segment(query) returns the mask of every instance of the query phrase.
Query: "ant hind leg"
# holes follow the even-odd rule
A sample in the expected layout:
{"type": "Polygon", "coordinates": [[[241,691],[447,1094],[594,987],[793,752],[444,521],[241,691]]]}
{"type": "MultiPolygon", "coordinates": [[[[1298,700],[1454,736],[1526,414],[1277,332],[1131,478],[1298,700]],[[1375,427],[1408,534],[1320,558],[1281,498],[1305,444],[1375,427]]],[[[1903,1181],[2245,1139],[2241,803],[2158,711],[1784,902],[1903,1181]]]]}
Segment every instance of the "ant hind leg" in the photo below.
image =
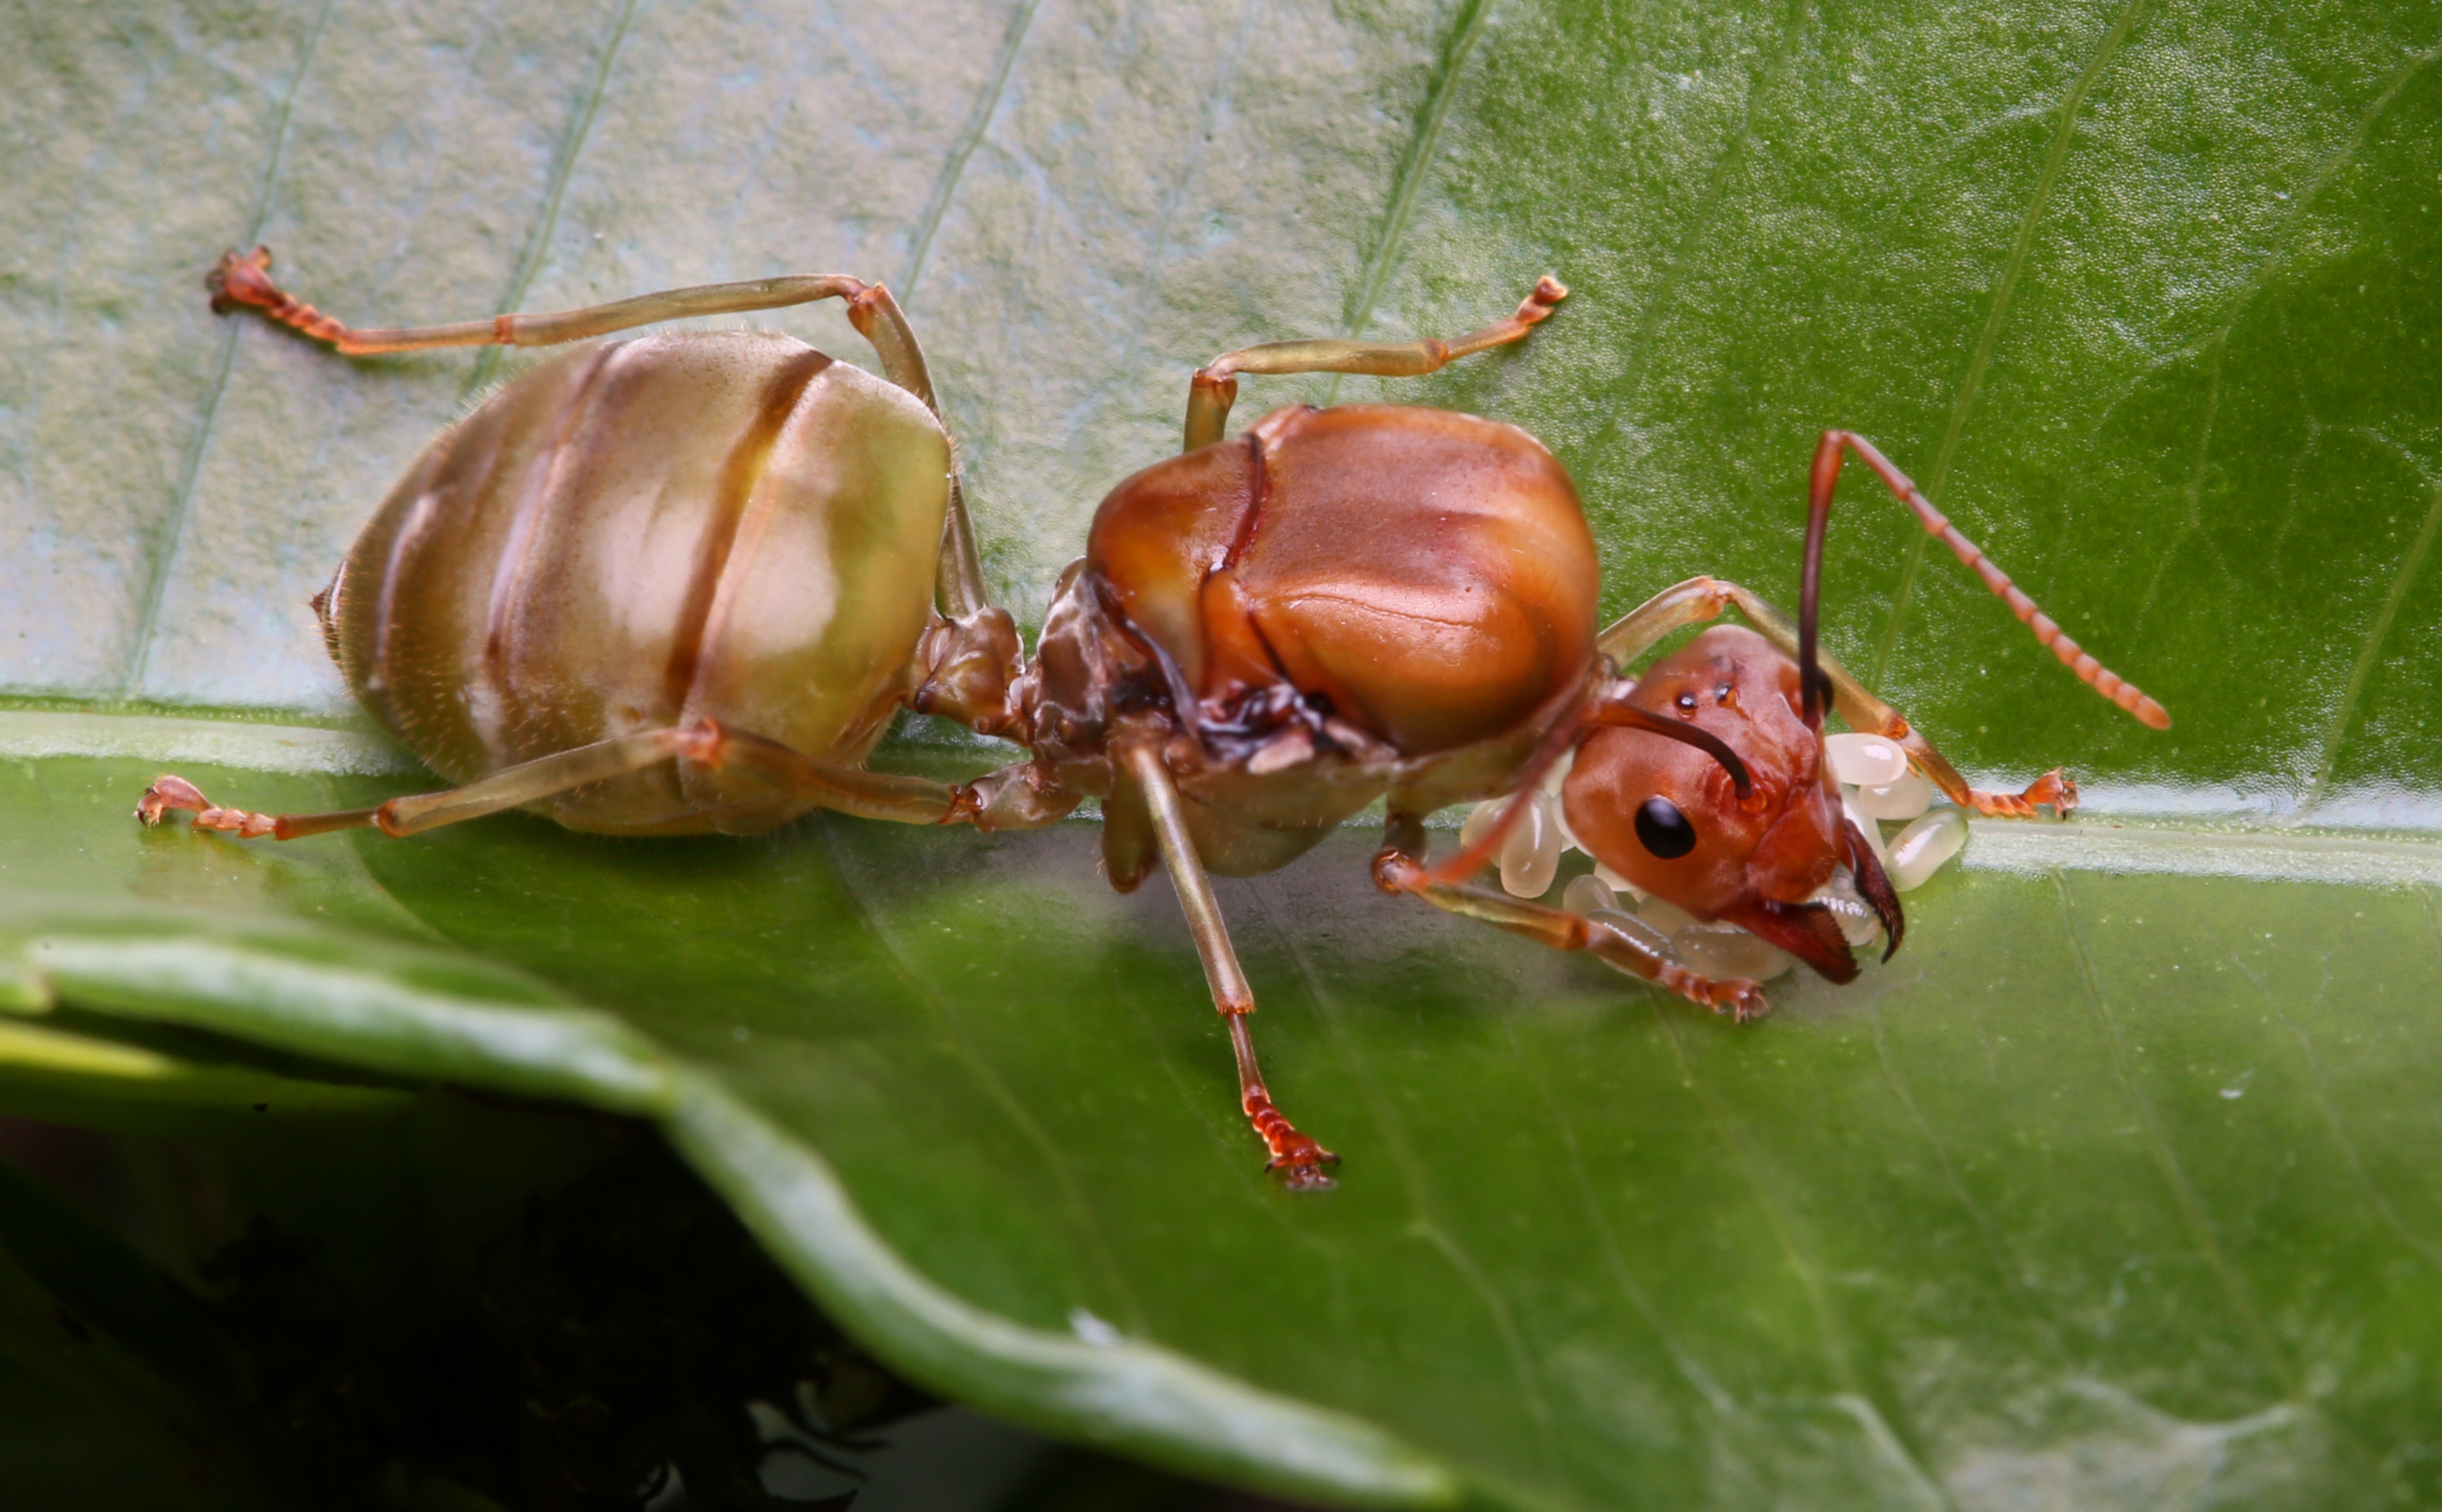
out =
{"type": "Polygon", "coordinates": [[[455,789],[397,798],[368,808],[315,813],[270,814],[218,806],[184,777],[164,774],[141,795],[136,816],[150,828],[176,810],[195,812],[195,828],[252,838],[290,839],[369,827],[399,838],[515,808],[675,758],[714,770],[732,765],[755,769],[782,790],[826,809],[885,821],[924,824],[974,821],[994,807],[989,785],[948,785],[920,778],[871,773],[817,760],[776,741],[707,720],[609,739],[513,766],[455,789]]]}
{"type": "MultiPolygon", "coordinates": [[[[289,294],[272,280],[270,250],[259,246],[249,252],[228,249],[205,280],[216,314],[250,307],[270,320],[353,355],[474,346],[547,346],[562,344],[668,320],[790,307],[833,298],[844,300],[850,323],[874,346],[885,376],[942,419],[924,356],[906,318],[885,287],[845,275],[795,275],[666,290],[562,312],[504,314],[484,319],[420,327],[372,329],[350,326],[289,294]]],[[[951,619],[963,619],[989,609],[976,544],[959,481],[953,471],[937,592],[938,606],[951,619]]]]}

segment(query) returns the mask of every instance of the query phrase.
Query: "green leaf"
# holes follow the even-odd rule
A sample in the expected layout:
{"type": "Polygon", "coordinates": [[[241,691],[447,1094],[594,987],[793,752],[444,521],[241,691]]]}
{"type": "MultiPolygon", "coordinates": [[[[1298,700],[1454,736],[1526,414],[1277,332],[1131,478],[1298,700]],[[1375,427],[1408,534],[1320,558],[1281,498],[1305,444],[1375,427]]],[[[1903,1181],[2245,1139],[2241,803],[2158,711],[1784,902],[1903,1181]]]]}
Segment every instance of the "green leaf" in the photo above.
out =
{"type": "MultiPolygon", "coordinates": [[[[283,1051],[655,1115],[829,1309],[920,1379],[1056,1431],[1320,1498],[1552,1506],[2435,1502],[2442,1188],[2433,1175],[2442,645],[2440,29],[2424,5],[2298,9],[2218,0],[1942,8],[1909,0],[1721,15],[1651,3],[833,11],[603,1],[526,11],[313,4],[26,10],[0,66],[12,187],[0,209],[0,886],[11,894],[0,1000],[239,1033],[283,1051]],[[1527,344],[1415,382],[1249,379],[1243,405],[1387,397],[1466,407],[1531,428],[1578,477],[1616,610],[1700,571],[1793,599],[1805,458],[1825,425],[1868,433],[2081,642],[2173,710],[2159,736],[2097,703],[1863,481],[1845,489],[1827,578],[1828,642],[1969,771],[2024,775],[2067,761],[2103,817],[2041,830],[1979,825],[1963,871],[1912,895],[1907,948],[1850,989],[1784,983],[1775,1021],[1733,1029],[1590,968],[1375,896],[1355,833],[1279,875],[1221,889],[1266,1011],[1256,1025],[1274,1093],[1347,1160],[1337,1193],[1300,1199],[1261,1179],[1194,957],[1165,890],[1103,891],[1089,826],[998,839],[818,821],[761,841],[612,845],[511,817],[423,837],[257,846],[136,829],[124,811],[165,766],[247,808],[324,808],[416,788],[411,764],[361,735],[304,605],[391,480],[501,365],[462,353],[351,363],[204,308],[197,279],[221,246],[264,241],[303,298],[369,324],[462,319],[788,270],[886,279],[925,336],[1002,599],[1030,620],[1110,483],[1175,446],[1188,368],[1230,346],[1301,334],[1453,335],[1505,310],[1547,269],[1575,292],[1527,344]]],[[[834,309],[767,319],[861,360],[834,309]]]]}

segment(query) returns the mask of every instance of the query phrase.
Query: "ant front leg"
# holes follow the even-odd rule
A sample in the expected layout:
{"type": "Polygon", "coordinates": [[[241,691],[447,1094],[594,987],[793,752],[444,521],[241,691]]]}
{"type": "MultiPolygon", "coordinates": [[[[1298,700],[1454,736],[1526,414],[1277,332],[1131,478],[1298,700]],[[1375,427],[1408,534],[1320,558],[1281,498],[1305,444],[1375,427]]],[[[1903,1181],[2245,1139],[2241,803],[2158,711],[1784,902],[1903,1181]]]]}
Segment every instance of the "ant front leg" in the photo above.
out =
{"type": "Polygon", "coordinates": [[[1471,885],[1436,881],[1425,864],[1426,835],[1421,814],[1394,806],[1386,822],[1384,844],[1372,864],[1375,882],[1385,892],[1414,896],[1446,912],[1489,923],[1559,951],[1587,951],[1612,967],[1665,988],[1692,1002],[1744,1022],[1766,1014],[1770,1006],[1759,983],[1743,978],[1713,979],[1688,970],[1638,938],[1603,921],[1471,885]]]}
{"type": "Polygon", "coordinates": [[[998,828],[1021,828],[1026,807],[1000,799],[999,774],[975,784],[952,786],[921,778],[872,773],[816,760],[778,741],[707,720],[616,738],[512,766],[455,789],[397,798],[369,808],[316,813],[273,815],[214,805],[185,778],[164,774],[141,795],[136,816],[150,828],[174,811],[193,811],[195,828],[283,841],[353,829],[376,829],[392,837],[403,837],[515,808],[676,758],[711,770],[733,766],[754,769],[783,791],[825,809],[876,820],[919,824],[978,822],[1005,810],[1012,818],[998,828]]]}
{"type": "Polygon", "coordinates": [[[1271,1155],[1267,1168],[1280,1173],[1291,1190],[1325,1190],[1336,1184],[1323,1168],[1338,1163],[1339,1157],[1296,1129],[1274,1105],[1262,1078],[1246,1020],[1256,1009],[1253,993],[1238,962],[1222,916],[1186,823],[1178,794],[1156,740],[1144,739],[1128,745],[1121,754],[1121,767],[1141,793],[1162,856],[1198,951],[1215,1007],[1228,1026],[1241,1084],[1242,1109],[1271,1155]]]}
{"type": "MultiPolygon", "coordinates": [[[[1817,648],[1818,665],[1832,686],[1834,707],[1854,730],[1888,738],[1906,752],[1913,765],[1958,806],[1987,816],[2031,818],[2047,806],[2058,816],[2066,815],[2079,801],[2076,784],[2064,769],[2054,768],[2016,794],[1974,790],[1950,762],[1897,711],[1875,695],[1830,653],[1817,648]]],[[[1676,628],[1719,618],[1725,609],[1735,607],[1750,625],[1783,652],[1795,659],[1799,651],[1799,628],[1784,611],[1740,584],[1709,577],[1696,577],[1667,588],[1603,631],[1597,648],[1624,666],[1676,628]]]]}
{"type": "Polygon", "coordinates": [[[1338,338],[1317,338],[1268,343],[1223,354],[1192,376],[1183,449],[1190,451],[1221,440],[1237,391],[1236,373],[1283,374],[1321,372],[1382,376],[1414,376],[1434,373],[1454,359],[1521,339],[1567,295],[1567,288],[1546,274],[1511,317],[1449,341],[1432,338],[1404,343],[1377,343],[1338,338]]]}

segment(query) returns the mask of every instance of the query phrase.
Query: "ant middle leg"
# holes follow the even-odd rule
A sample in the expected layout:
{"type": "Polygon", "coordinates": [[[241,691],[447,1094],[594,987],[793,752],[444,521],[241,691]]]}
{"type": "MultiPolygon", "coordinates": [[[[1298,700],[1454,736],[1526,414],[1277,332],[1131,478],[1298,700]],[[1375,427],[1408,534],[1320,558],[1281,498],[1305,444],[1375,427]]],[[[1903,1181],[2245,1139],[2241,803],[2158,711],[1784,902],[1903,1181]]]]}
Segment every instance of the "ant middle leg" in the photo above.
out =
{"type": "Polygon", "coordinates": [[[1257,1004],[1238,960],[1181,808],[1180,800],[1157,740],[1145,739],[1128,744],[1121,754],[1122,767],[1142,796],[1160,852],[1198,951],[1214,1005],[1228,1026],[1240,1080],[1242,1109],[1271,1155],[1267,1168],[1281,1173],[1290,1190],[1324,1190],[1335,1184],[1323,1167],[1339,1163],[1339,1157],[1295,1128],[1273,1103],[1259,1068],[1246,1020],[1257,1004]]]}
{"type": "MultiPolygon", "coordinates": [[[[1853,729],[1890,739],[1907,753],[1912,764],[1956,805],[1991,817],[2034,817],[2043,806],[2063,816],[2077,805],[2076,782],[2062,769],[2054,768],[2015,795],[1974,789],[1936,747],[1828,652],[1817,648],[1818,665],[1832,687],[1833,706],[1853,729]]],[[[1625,667],[1674,629],[1715,619],[1731,607],[1777,648],[1795,659],[1801,650],[1798,625],[1778,608],[1738,583],[1701,575],[1665,589],[1602,632],[1597,647],[1625,667]]]]}
{"type": "Polygon", "coordinates": [[[916,824],[968,822],[990,828],[1021,828],[1029,821],[1025,806],[999,801],[1001,773],[974,784],[948,785],[922,778],[879,774],[817,760],[776,741],[707,720],[604,740],[516,765],[454,789],[396,798],[362,809],[313,813],[268,814],[215,805],[183,777],[164,774],[141,795],[136,816],[150,828],[174,811],[193,811],[195,827],[246,837],[289,840],[352,829],[376,829],[392,837],[403,837],[515,808],[676,758],[713,770],[735,765],[757,771],[781,790],[823,808],[871,819],[916,824]]]}
{"type": "Polygon", "coordinates": [[[1555,279],[1544,275],[1512,316],[1452,340],[1431,338],[1403,343],[1376,343],[1339,338],[1315,338],[1267,343],[1224,354],[1193,375],[1187,410],[1183,449],[1192,451],[1221,439],[1237,392],[1236,373],[1279,374],[1323,372],[1381,376],[1415,376],[1433,373],[1455,359],[1522,338],[1534,325],[1545,319],[1569,291],[1555,279]]]}
{"type": "Polygon", "coordinates": [[[1634,936],[1600,920],[1467,884],[1438,881],[1426,865],[1427,838],[1421,815],[1394,806],[1386,823],[1383,846],[1373,861],[1373,877],[1384,892],[1414,896],[1443,911],[1486,922],[1560,951],[1587,951],[1613,968],[1667,989],[1694,1003],[1716,1011],[1728,1011],[1740,1023],[1765,1014],[1770,1003],[1759,984],[1744,978],[1715,979],[1688,970],[1634,936]]]}

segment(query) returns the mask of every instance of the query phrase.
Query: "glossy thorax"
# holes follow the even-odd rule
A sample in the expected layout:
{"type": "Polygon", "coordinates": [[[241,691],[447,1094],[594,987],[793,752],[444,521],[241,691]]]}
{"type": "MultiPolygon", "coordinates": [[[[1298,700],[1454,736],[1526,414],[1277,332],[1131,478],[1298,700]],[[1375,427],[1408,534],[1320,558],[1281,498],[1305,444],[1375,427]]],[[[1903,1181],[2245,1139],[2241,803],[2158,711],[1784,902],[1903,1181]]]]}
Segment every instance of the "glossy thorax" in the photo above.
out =
{"type": "MultiPolygon", "coordinates": [[[[1085,556],[1062,580],[1033,665],[1013,699],[1041,773],[1063,786],[1109,797],[1113,739],[1159,738],[1203,862],[1222,875],[1252,875],[1285,864],[1385,792],[1422,811],[1501,790],[1594,678],[1598,570],[1573,483],[1543,446],[1517,428],[1449,411],[1394,406],[1278,409],[1240,434],[1151,466],[1120,484],[1098,509],[1085,556]]],[[[1125,792],[1106,811],[1105,856],[1113,882],[1131,886],[1154,863],[1154,833],[1125,792]]]]}
{"type": "MultiPolygon", "coordinates": [[[[931,412],[906,391],[783,336],[667,334],[578,347],[523,374],[435,441],[392,493],[355,544],[320,607],[334,657],[367,710],[442,775],[462,783],[523,761],[618,736],[707,719],[760,733],[815,756],[852,765],[879,739],[911,681],[910,658],[928,619],[947,498],[949,443],[931,412]]],[[[550,797],[533,807],[572,829],[635,833],[748,832],[787,821],[812,807],[752,774],[669,762],[550,797]]]]}

